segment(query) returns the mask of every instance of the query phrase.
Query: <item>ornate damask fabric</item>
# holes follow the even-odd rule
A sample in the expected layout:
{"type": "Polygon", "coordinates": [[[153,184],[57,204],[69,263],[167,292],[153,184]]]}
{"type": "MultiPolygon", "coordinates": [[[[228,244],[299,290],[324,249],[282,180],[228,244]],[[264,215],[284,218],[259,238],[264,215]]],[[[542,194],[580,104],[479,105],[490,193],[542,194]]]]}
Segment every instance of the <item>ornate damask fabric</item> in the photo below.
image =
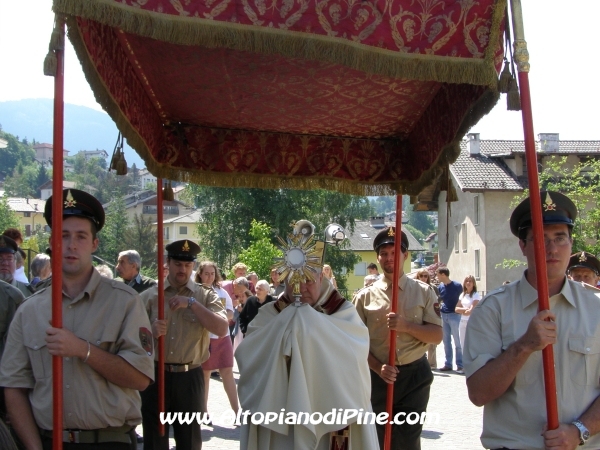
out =
{"type": "Polygon", "coordinates": [[[372,193],[399,189],[408,193],[420,190],[458,154],[458,142],[471,124],[494,105],[497,95],[489,79],[490,70],[494,81],[501,57],[500,35],[504,1],[416,0],[408,5],[402,1],[366,1],[246,0],[136,0],[55,0],[55,10],[73,14],[68,17],[69,34],[97,98],[155,175],[215,185],[265,187],[321,187],[357,193],[372,193]],[[358,70],[371,60],[374,70],[358,70]],[[416,76],[386,76],[390,72],[416,76]],[[302,57],[317,49],[313,59],[302,57]]]}

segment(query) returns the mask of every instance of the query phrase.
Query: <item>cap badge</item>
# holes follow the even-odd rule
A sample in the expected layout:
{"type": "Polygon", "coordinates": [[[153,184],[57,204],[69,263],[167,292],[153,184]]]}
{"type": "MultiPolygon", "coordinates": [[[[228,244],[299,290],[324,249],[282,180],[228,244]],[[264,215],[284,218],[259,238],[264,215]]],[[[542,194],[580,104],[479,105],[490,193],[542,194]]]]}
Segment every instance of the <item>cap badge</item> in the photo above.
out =
{"type": "Polygon", "coordinates": [[[189,252],[190,251],[190,247],[188,242],[187,239],[182,247],[182,251],[187,252],[189,252]]]}
{"type": "Polygon", "coordinates": [[[387,235],[390,236],[395,236],[395,233],[394,228],[390,227],[388,230],[388,231],[387,235]]]}
{"type": "Polygon", "coordinates": [[[67,208],[71,208],[75,207],[76,203],[77,203],[73,196],[72,195],[70,190],[67,191],[66,199],[64,202],[64,207],[67,208]]]}
{"type": "Polygon", "coordinates": [[[546,199],[544,203],[544,211],[556,211],[556,205],[551,198],[549,193],[546,193],[546,199]]]}
{"type": "Polygon", "coordinates": [[[579,262],[583,262],[587,261],[587,258],[584,251],[582,251],[580,256],[579,258],[579,262]]]}

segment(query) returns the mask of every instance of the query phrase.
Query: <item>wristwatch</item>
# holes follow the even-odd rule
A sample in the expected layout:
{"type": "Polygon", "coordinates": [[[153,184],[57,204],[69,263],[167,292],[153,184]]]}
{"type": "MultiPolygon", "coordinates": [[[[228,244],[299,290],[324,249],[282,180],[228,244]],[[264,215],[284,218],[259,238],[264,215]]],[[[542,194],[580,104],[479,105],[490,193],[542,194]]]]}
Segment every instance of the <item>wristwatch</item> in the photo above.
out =
{"type": "Polygon", "coordinates": [[[577,419],[571,423],[578,428],[580,435],[580,441],[579,445],[582,446],[587,442],[590,436],[590,432],[589,431],[586,427],[581,421],[577,419]]]}
{"type": "Polygon", "coordinates": [[[195,302],[196,304],[196,299],[193,297],[189,297],[188,302],[187,308],[190,309],[191,309],[192,306],[195,302]]]}

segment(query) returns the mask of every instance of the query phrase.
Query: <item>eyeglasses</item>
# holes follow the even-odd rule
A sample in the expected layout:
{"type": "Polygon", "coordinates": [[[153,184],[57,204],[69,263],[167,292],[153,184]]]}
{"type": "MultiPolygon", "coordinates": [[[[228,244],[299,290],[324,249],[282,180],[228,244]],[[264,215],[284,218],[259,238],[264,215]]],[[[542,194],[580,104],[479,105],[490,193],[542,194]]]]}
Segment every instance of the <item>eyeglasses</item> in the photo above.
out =
{"type": "MultiPolygon", "coordinates": [[[[572,239],[568,236],[558,236],[552,239],[548,238],[544,238],[544,243],[546,248],[547,247],[551,244],[549,243],[554,243],[555,246],[559,247],[563,247],[569,245],[572,241],[572,239]]],[[[533,242],[535,238],[531,237],[531,238],[524,239],[529,242],[533,242]]]]}
{"type": "Polygon", "coordinates": [[[0,264],[7,264],[7,265],[15,261],[15,258],[11,256],[12,257],[6,258],[0,258],[0,264]]]}
{"type": "Polygon", "coordinates": [[[419,275],[418,278],[428,279],[429,277],[426,275],[419,275]]]}

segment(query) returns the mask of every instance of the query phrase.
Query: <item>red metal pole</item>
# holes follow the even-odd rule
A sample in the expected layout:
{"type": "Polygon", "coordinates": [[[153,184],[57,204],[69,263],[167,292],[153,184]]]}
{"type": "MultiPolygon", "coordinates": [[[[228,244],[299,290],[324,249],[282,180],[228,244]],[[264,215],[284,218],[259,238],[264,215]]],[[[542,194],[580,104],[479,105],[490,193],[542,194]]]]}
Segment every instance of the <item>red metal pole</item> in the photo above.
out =
{"type": "MultiPolygon", "coordinates": [[[[57,68],[54,83],[54,103],[53,146],[52,223],[51,246],[52,256],[51,260],[52,270],[52,327],[63,328],[62,313],[62,227],[63,218],[61,213],[63,209],[62,201],[63,181],[63,160],[64,100],[64,49],[55,50],[57,61],[57,68]]],[[[52,356],[53,393],[53,450],[62,450],[63,412],[63,361],[61,356],[52,356]]],[[[56,26],[64,42],[65,24],[63,17],[56,15],[56,26]]]]}
{"type": "MultiPolygon", "coordinates": [[[[536,272],[537,278],[538,305],[539,311],[549,310],[549,296],[546,265],[543,224],[537,162],[529,81],[528,74],[530,67],[524,33],[522,13],[520,0],[511,0],[512,19],[515,39],[514,46],[515,59],[518,66],[518,75],[524,133],[525,147],[529,185],[536,272]]],[[[542,350],[548,429],[555,429],[559,427],[553,347],[549,345],[542,350]]]]}
{"type": "MultiPolygon", "coordinates": [[[[398,308],[399,279],[402,268],[400,267],[401,241],[402,207],[402,195],[398,194],[396,200],[396,217],[394,251],[394,268],[392,284],[392,291],[391,312],[396,313],[398,308]]],[[[391,450],[391,444],[393,411],[394,383],[387,385],[386,409],[388,416],[388,420],[385,425],[384,446],[384,450],[391,450]]],[[[390,330],[390,341],[388,361],[388,365],[392,366],[396,366],[396,330],[390,330]]]]}
{"type": "MultiPolygon", "coordinates": [[[[158,177],[157,182],[157,246],[158,278],[158,320],[164,320],[164,295],[163,256],[163,200],[162,179],[158,177]]],[[[158,375],[157,379],[158,387],[158,410],[160,416],[160,412],[165,412],[165,389],[164,380],[165,376],[164,363],[164,336],[158,337],[158,375]]],[[[165,436],[165,426],[159,419],[159,432],[160,436],[165,436]]]]}

